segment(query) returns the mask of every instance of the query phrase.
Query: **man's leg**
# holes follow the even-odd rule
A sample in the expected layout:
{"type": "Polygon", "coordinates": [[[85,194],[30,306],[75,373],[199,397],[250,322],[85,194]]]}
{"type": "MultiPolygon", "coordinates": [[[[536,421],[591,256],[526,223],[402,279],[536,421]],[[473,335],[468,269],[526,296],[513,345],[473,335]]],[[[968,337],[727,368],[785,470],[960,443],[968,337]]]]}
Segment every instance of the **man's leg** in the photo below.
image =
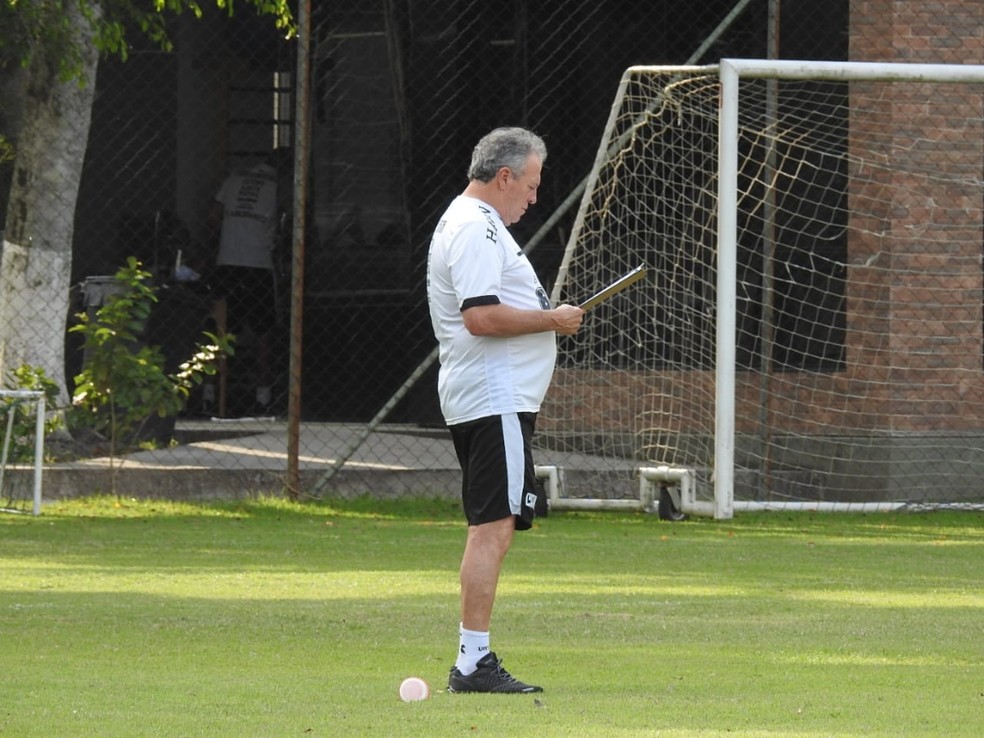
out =
{"type": "Polygon", "coordinates": [[[452,427],[452,435],[463,474],[462,499],[466,515],[470,522],[460,568],[460,593],[461,621],[459,654],[449,676],[449,692],[480,692],[521,693],[540,692],[541,688],[518,681],[507,672],[489,646],[489,630],[500,571],[516,530],[516,518],[510,502],[510,489],[515,486],[517,477],[522,483],[523,439],[521,434],[507,432],[501,419],[497,417],[452,427]],[[517,458],[520,464],[519,475],[514,472],[517,458]]]}
{"type": "Polygon", "coordinates": [[[543,691],[541,687],[520,682],[507,671],[489,647],[489,629],[499,573],[514,533],[514,516],[492,522],[470,526],[460,570],[461,588],[461,652],[449,676],[449,692],[464,692],[534,693],[543,691]]]}
{"type": "Polygon", "coordinates": [[[489,628],[499,575],[503,561],[511,543],[514,531],[514,518],[510,516],[501,520],[469,527],[460,569],[461,624],[467,630],[488,632],[489,628]]]}

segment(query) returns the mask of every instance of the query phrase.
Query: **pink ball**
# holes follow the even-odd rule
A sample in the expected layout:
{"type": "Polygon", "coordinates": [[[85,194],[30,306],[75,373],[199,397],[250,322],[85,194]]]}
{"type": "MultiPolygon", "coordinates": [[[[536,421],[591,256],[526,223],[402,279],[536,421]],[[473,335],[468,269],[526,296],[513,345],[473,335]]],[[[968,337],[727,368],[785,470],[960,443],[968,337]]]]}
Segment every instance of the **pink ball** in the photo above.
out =
{"type": "Polygon", "coordinates": [[[429,697],[430,691],[428,684],[421,678],[415,676],[404,679],[400,685],[399,692],[401,699],[405,702],[410,702],[424,700],[429,697]]]}

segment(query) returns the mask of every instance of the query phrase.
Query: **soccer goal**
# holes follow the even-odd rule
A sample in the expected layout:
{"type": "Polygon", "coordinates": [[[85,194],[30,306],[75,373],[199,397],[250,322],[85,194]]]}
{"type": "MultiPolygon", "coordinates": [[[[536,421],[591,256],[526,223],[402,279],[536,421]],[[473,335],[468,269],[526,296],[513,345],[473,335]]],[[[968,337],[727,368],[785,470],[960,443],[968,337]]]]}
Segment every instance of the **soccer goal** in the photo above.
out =
{"type": "Polygon", "coordinates": [[[46,401],[44,391],[0,389],[0,418],[3,422],[3,439],[0,451],[0,509],[4,512],[26,512],[30,509],[33,515],[40,515],[43,463],[46,401]]]}
{"type": "Polygon", "coordinates": [[[565,499],[652,500],[652,489],[691,482],[677,499],[684,512],[730,518],[737,509],[872,510],[948,506],[984,509],[984,352],[982,268],[984,201],[984,66],[725,60],[710,67],[630,67],[622,78],[555,284],[554,301],[577,302],[640,263],[649,266],[647,279],[591,310],[579,335],[562,340],[557,370],[538,424],[541,460],[563,470],[565,499]]]}

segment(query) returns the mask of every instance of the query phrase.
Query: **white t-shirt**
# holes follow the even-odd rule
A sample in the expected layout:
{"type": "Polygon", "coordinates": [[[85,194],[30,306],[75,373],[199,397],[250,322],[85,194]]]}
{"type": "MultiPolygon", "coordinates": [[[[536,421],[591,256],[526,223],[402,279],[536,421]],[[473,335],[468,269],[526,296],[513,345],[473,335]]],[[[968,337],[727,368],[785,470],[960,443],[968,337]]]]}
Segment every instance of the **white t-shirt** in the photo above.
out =
{"type": "Polygon", "coordinates": [[[277,181],[275,168],[264,162],[249,169],[236,172],[225,180],[215,199],[223,205],[223,217],[219,252],[216,260],[217,264],[271,269],[277,214],[277,181]]]}
{"type": "Polygon", "coordinates": [[[550,309],[550,302],[529,261],[509,232],[494,208],[475,198],[458,195],[442,216],[431,242],[428,259],[428,301],[434,333],[440,344],[440,366],[438,386],[441,408],[447,424],[451,425],[490,416],[518,412],[538,412],[552,375],[556,354],[556,334],[550,331],[508,338],[473,336],[466,330],[462,313],[468,306],[501,303],[523,309],[550,309]]]}

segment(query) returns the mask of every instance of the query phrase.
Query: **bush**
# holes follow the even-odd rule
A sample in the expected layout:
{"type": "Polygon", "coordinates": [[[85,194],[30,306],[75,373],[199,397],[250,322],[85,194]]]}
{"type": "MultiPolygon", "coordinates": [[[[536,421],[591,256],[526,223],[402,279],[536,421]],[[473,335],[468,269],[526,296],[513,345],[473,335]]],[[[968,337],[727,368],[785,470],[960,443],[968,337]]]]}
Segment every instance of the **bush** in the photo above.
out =
{"type": "Polygon", "coordinates": [[[146,344],[144,338],[148,321],[157,298],[155,289],[150,283],[151,274],[143,269],[137,259],[130,257],[125,265],[113,276],[119,287],[92,316],[82,312],[76,316],[80,322],[69,330],[83,335],[86,360],[82,370],[75,378],[72,422],[92,428],[109,439],[111,457],[141,439],[141,431],[151,418],[174,416],[182,409],[192,389],[201,383],[204,377],[216,374],[219,357],[232,354],[231,337],[202,332],[208,342],[197,344],[197,351],[172,374],[165,371],[165,358],[159,346],[146,344]]]}

